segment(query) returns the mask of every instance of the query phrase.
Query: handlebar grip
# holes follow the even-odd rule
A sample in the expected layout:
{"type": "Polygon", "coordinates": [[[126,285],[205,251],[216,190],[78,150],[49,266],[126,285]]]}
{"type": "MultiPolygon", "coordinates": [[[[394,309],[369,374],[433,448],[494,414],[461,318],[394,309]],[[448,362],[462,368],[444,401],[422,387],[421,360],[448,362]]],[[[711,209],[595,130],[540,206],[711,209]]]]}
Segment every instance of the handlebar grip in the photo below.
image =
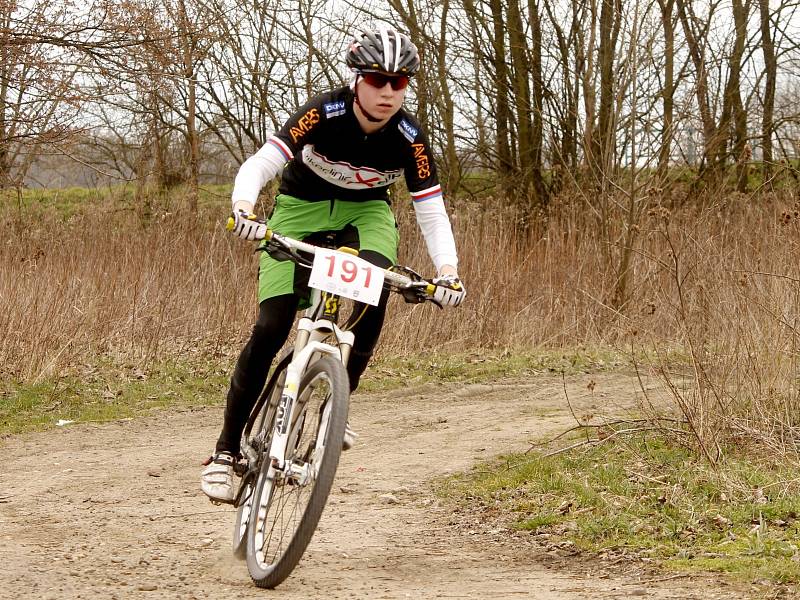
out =
{"type": "MultiPolygon", "coordinates": [[[[226,227],[225,225],[227,231],[233,231],[235,225],[235,221],[234,216],[229,216],[226,222],[226,227]]],[[[273,233],[271,229],[266,229],[264,237],[267,241],[271,240],[273,233]]],[[[264,221],[258,220],[259,224],[260,223],[266,224],[264,221]]],[[[256,215],[251,215],[254,217],[256,215]]]]}

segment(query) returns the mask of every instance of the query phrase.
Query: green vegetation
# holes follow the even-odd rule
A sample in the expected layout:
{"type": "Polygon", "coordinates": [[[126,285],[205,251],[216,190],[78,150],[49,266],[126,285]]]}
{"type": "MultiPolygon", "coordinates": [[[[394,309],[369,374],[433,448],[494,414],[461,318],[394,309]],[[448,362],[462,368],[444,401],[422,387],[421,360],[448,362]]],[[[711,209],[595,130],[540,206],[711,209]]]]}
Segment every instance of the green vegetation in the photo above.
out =
{"type": "Polygon", "coordinates": [[[5,212],[13,212],[22,211],[26,214],[52,214],[59,218],[67,219],[86,210],[86,206],[99,204],[111,197],[119,197],[126,192],[123,187],[111,188],[79,188],[50,189],[25,189],[18,192],[14,190],[3,190],[0,194],[0,198],[5,208],[5,212]]]}
{"type": "Polygon", "coordinates": [[[106,364],[95,367],[84,367],[77,372],[52,380],[30,384],[7,381],[0,382],[0,434],[12,434],[52,427],[63,421],[80,422],[104,422],[129,417],[141,416],[159,408],[201,406],[220,404],[223,400],[229,374],[224,370],[211,364],[180,362],[156,364],[144,371],[132,366],[114,366],[106,364]]]}
{"type": "Polygon", "coordinates": [[[615,438],[604,443],[547,457],[537,454],[507,456],[442,483],[441,493],[470,509],[503,519],[519,530],[550,534],[549,540],[571,541],[577,548],[596,553],[631,552],[652,559],[671,569],[727,572],[746,579],[768,579],[783,582],[800,582],[800,484],[795,465],[789,461],[759,460],[759,453],[730,452],[721,470],[715,471],[690,451],[656,435],[642,435],[625,439],[615,438]]]}
{"type": "MultiPolygon", "coordinates": [[[[131,364],[121,365],[103,359],[95,365],[77,367],[57,378],[33,383],[25,383],[8,380],[0,382],[0,434],[12,434],[52,427],[59,421],[100,422],[142,415],[160,408],[219,405],[223,403],[228,380],[234,359],[232,355],[223,359],[209,357],[158,363],[142,369],[131,364]]],[[[359,389],[364,393],[400,388],[405,385],[438,382],[460,381],[465,383],[553,372],[575,373],[611,369],[627,364],[622,356],[608,351],[582,349],[568,352],[512,353],[506,351],[466,355],[413,355],[397,358],[378,358],[366,372],[359,389]]]]}
{"type": "MultiPolygon", "coordinates": [[[[82,188],[78,187],[54,189],[26,188],[20,191],[7,189],[0,191],[0,207],[4,207],[4,211],[13,213],[21,210],[28,214],[51,214],[60,220],[84,213],[90,207],[101,207],[111,209],[115,212],[133,212],[138,203],[136,199],[136,186],[132,184],[119,184],[119,185],[97,188],[82,188]]],[[[186,187],[178,186],[169,190],[159,191],[148,188],[143,193],[152,206],[162,212],[181,207],[186,195],[186,187]]],[[[231,184],[200,185],[198,201],[200,208],[210,207],[216,210],[227,207],[230,201],[231,184]]]]}
{"type": "Polygon", "coordinates": [[[397,357],[380,357],[369,367],[358,390],[369,392],[398,388],[406,385],[442,382],[460,382],[465,384],[494,380],[505,377],[518,377],[548,373],[565,373],[569,374],[604,371],[629,366],[631,361],[623,355],[610,349],[592,348],[580,348],[571,350],[540,350],[535,352],[528,350],[502,350],[460,354],[423,353],[397,357]]]}

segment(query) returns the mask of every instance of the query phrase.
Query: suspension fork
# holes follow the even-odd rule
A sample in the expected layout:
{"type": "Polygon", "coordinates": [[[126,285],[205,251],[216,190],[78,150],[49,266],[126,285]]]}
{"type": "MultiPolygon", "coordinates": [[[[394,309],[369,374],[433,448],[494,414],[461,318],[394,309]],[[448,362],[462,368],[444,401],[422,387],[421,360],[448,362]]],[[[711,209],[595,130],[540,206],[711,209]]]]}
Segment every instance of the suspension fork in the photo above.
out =
{"type": "Polygon", "coordinates": [[[284,385],[277,409],[274,431],[269,452],[270,465],[269,476],[275,477],[275,471],[287,471],[286,458],[286,451],[297,420],[296,415],[300,381],[308,366],[315,356],[327,354],[334,356],[346,366],[354,341],[354,334],[350,331],[343,331],[336,323],[338,312],[338,297],[313,290],[312,305],[298,322],[293,358],[287,368],[284,385]],[[331,339],[333,343],[325,343],[331,339]]]}

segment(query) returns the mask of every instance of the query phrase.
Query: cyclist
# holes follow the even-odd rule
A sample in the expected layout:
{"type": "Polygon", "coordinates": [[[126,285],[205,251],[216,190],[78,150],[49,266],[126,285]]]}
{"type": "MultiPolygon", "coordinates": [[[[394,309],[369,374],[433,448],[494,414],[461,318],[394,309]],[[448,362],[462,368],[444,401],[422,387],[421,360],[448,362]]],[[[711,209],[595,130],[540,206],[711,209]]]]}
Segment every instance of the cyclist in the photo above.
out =
{"type": "MultiPolygon", "coordinates": [[[[232,195],[234,234],[249,241],[262,237],[266,226],[256,221],[253,211],[259,192],[267,182],[281,173],[280,189],[267,226],[295,239],[307,239],[317,232],[338,232],[339,244],[359,248],[359,256],[384,269],[397,262],[397,225],[390,207],[389,187],[403,176],[411,194],[417,221],[437,271],[435,299],[444,305],[459,306],[466,292],[458,277],[456,248],[426,133],[416,119],[402,108],[407,85],[421,65],[417,49],[408,36],[387,26],[360,33],[348,47],[345,59],[353,74],[351,84],[314,97],[300,109],[257,152],[243,163],[236,177],[232,195]]],[[[201,489],[213,500],[233,500],[233,467],[240,449],[240,438],[249,413],[265,383],[270,364],[290,333],[296,311],[308,305],[307,271],[286,260],[279,262],[262,252],[259,265],[259,313],[250,338],[239,357],[230,382],[222,429],[214,454],[206,462],[201,478],[201,489]]],[[[384,293],[378,306],[369,306],[354,329],[355,341],[347,367],[351,391],[355,390],[375,347],[384,319],[388,292],[384,293]]],[[[355,436],[348,425],[343,448],[351,447],[355,436]]]]}

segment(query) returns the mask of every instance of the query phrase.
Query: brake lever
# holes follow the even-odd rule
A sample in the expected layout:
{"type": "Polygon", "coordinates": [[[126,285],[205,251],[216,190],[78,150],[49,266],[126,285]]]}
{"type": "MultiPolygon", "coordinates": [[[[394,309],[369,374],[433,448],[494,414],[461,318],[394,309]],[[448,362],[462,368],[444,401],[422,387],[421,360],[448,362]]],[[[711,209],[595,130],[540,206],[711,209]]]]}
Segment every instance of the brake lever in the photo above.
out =
{"type": "Polygon", "coordinates": [[[292,261],[300,266],[309,268],[313,262],[300,254],[299,251],[284,243],[278,238],[272,237],[264,245],[256,248],[255,252],[266,252],[272,258],[277,261],[292,261]]]}
{"type": "Polygon", "coordinates": [[[423,278],[419,281],[415,281],[411,286],[399,290],[404,299],[408,303],[415,303],[417,304],[429,301],[443,309],[443,307],[438,301],[434,300],[429,292],[428,287],[432,284],[423,278]]]}

